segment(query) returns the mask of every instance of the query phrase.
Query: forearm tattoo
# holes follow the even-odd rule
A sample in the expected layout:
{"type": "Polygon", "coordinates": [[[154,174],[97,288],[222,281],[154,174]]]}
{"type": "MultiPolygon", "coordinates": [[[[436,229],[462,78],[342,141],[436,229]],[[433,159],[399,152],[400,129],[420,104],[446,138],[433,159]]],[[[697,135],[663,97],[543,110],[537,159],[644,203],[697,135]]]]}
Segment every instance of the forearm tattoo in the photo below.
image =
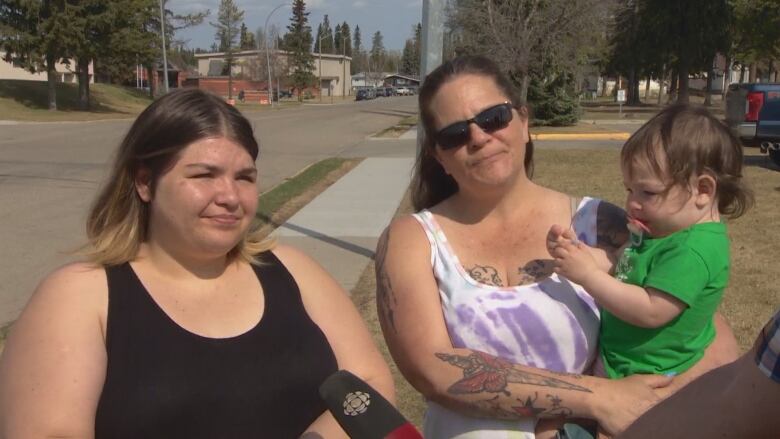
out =
{"type": "Polygon", "coordinates": [[[561,376],[566,376],[567,380],[547,376],[522,370],[517,366],[503,359],[480,352],[473,352],[468,355],[458,355],[442,353],[435,354],[439,359],[463,370],[463,377],[448,388],[447,392],[454,395],[473,394],[500,394],[487,399],[468,402],[464,404],[482,413],[486,413],[493,417],[504,419],[515,419],[519,417],[538,416],[572,416],[572,410],[564,405],[562,399],[553,389],[569,390],[592,393],[590,389],[570,382],[581,378],[581,376],[573,375],[555,374],[561,376]],[[519,397],[513,394],[509,388],[509,383],[527,384],[549,388],[551,393],[545,393],[543,400],[539,401],[539,392],[519,397]],[[516,402],[507,403],[505,399],[500,398],[501,394],[516,402]],[[546,400],[545,404],[540,404],[546,400]]]}
{"type": "Polygon", "coordinates": [[[597,241],[596,246],[605,250],[609,254],[613,254],[627,242],[629,238],[629,233],[627,227],[627,216],[624,210],[610,203],[603,201],[599,203],[597,211],[597,241]]]}
{"type": "Polygon", "coordinates": [[[505,285],[504,284],[500,277],[496,268],[489,266],[474,265],[472,268],[467,268],[469,275],[476,281],[482,284],[501,287],[505,285]]]}
{"type": "Polygon", "coordinates": [[[375,257],[376,289],[377,287],[377,305],[379,317],[385,324],[387,328],[397,333],[397,329],[394,320],[394,314],[397,304],[397,300],[393,291],[391,282],[386,270],[385,264],[388,248],[388,244],[390,235],[390,231],[388,228],[380,238],[375,257]]]}

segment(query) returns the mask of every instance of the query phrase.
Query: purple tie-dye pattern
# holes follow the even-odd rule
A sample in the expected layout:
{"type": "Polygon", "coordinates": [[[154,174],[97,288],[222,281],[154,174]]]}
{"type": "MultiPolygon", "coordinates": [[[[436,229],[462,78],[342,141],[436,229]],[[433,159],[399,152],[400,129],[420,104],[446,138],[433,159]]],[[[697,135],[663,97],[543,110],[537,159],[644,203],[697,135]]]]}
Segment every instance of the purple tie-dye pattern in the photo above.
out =
{"type": "Polygon", "coordinates": [[[584,369],[589,358],[587,346],[587,341],[583,333],[582,333],[580,324],[571,313],[566,315],[570,327],[575,338],[574,343],[574,360],[573,365],[574,369],[580,370],[584,369]]]}
{"type": "Polygon", "coordinates": [[[470,326],[475,317],[475,311],[470,307],[466,305],[460,305],[455,308],[456,314],[459,322],[465,326],[470,326]]]}
{"type": "Polygon", "coordinates": [[[508,293],[499,291],[494,291],[487,296],[487,297],[494,300],[498,300],[507,301],[516,300],[516,291],[512,291],[508,293]]]}
{"type": "Polygon", "coordinates": [[[500,340],[494,336],[494,333],[483,320],[476,319],[472,328],[475,335],[480,338],[484,346],[486,352],[506,358],[512,355],[512,351],[500,340]]]}
{"type": "Polygon", "coordinates": [[[536,312],[529,306],[525,304],[521,304],[517,309],[513,316],[517,325],[523,325],[527,328],[525,332],[527,341],[534,349],[535,354],[540,357],[544,368],[556,371],[566,371],[567,369],[562,359],[555,339],[551,334],[547,325],[543,317],[536,312]]]}
{"type": "Polygon", "coordinates": [[[522,330],[523,326],[515,324],[514,313],[514,309],[508,308],[499,308],[497,311],[504,324],[509,330],[514,338],[514,342],[521,352],[512,354],[506,358],[513,362],[530,366],[536,367],[537,365],[532,356],[527,344],[525,343],[526,338],[522,330]]]}

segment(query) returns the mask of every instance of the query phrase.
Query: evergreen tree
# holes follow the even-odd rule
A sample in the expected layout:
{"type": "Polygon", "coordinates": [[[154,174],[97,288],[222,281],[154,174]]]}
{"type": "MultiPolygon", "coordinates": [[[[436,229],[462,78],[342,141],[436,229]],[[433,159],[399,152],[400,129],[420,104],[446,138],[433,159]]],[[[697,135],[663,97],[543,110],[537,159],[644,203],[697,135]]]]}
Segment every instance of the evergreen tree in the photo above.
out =
{"type": "Polygon", "coordinates": [[[232,99],[232,83],[234,59],[236,40],[239,36],[240,32],[240,28],[244,15],[244,11],[239,10],[234,0],[221,0],[218,13],[218,21],[210,23],[216,29],[215,40],[219,42],[221,51],[225,52],[225,62],[228,78],[228,99],[232,99]]]}
{"type": "Polygon", "coordinates": [[[317,36],[313,42],[313,52],[317,53],[321,52],[330,54],[334,53],[334,38],[333,31],[330,26],[328,15],[324,14],[323,22],[318,27],[317,36]]]}
{"type": "Polygon", "coordinates": [[[409,74],[420,77],[421,52],[422,40],[422,27],[421,23],[418,23],[414,32],[413,46],[413,50],[412,54],[414,62],[412,64],[412,70],[409,74]]]}
{"type": "Polygon", "coordinates": [[[345,49],[343,53],[350,58],[352,55],[352,38],[349,25],[346,21],[341,25],[341,35],[342,41],[345,47],[343,48],[345,49]]]}
{"type": "Polygon", "coordinates": [[[361,33],[359,25],[356,25],[355,30],[353,37],[352,54],[353,59],[351,65],[351,74],[355,74],[366,69],[362,62],[362,40],[361,33]]]}
{"type": "Polygon", "coordinates": [[[542,126],[566,126],[575,125],[579,118],[581,111],[578,101],[574,99],[568,89],[572,88],[571,78],[566,75],[559,75],[546,82],[535,78],[530,82],[528,90],[528,100],[534,110],[534,124],[542,126]]]}
{"type": "Polygon", "coordinates": [[[401,66],[399,70],[400,73],[406,75],[412,75],[414,71],[414,45],[413,40],[407,39],[405,43],[404,48],[402,53],[401,66]]]}
{"type": "Polygon", "coordinates": [[[334,29],[334,36],[333,41],[334,45],[334,49],[333,54],[342,54],[342,38],[341,25],[337,23],[336,27],[334,29]]]}
{"type": "Polygon", "coordinates": [[[383,37],[380,31],[376,31],[372,38],[372,49],[371,47],[369,62],[370,66],[374,72],[380,71],[383,69],[385,61],[385,50],[383,42],[383,37]]]}
{"type": "Polygon", "coordinates": [[[248,31],[248,29],[244,22],[243,24],[242,22],[240,30],[240,37],[239,46],[241,50],[252,50],[257,48],[256,45],[255,38],[253,33],[248,31]]]}
{"type": "Polygon", "coordinates": [[[291,22],[287,25],[288,32],[285,36],[285,42],[286,50],[291,52],[288,63],[289,67],[292,72],[291,79],[293,87],[298,91],[299,101],[303,98],[303,90],[314,82],[314,76],[312,73],[314,66],[313,56],[310,50],[312,46],[312,40],[311,29],[308,23],[308,14],[304,0],[293,0],[291,22]]]}
{"type": "Polygon", "coordinates": [[[67,58],[69,48],[67,43],[72,36],[72,30],[68,25],[68,17],[66,13],[66,3],[62,0],[46,0],[38,1],[16,0],[4,0],[0,5],[0,47],[6,52],[4,59],[9,62],[14,62],[32,72],[47,71],[48,95],[48,106],[50,110],[57,110],[56,89],[57,76],[56,65],[60,60],[67,58]]]}

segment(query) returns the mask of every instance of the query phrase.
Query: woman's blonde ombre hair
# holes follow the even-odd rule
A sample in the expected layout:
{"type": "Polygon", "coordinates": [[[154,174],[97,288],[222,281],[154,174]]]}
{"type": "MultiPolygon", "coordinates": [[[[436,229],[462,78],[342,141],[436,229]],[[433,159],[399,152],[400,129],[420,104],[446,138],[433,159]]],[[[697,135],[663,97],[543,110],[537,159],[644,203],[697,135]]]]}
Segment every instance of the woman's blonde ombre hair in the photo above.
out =
{"type": "MultiPolygon", "coordinates": [[[[86,223],[88,243],[78,252],[91,262],[105,266],[118,265],[132,260],[137,256],[141,243],[147,239],[149,216],[149,207],[138,195],[135,184],[137,173],[141,170],[149,171],[152,192],[159,178],[172,164],[179,152],[192,143],[205,138],[224,137],[245,148],[255,161],[258,156],[259,148],[250,123],[234,108],[219,97],[197,89],[182,89],[170,93],[158,99],[140,114],[119,146],[108,181],[91,206],[86,223]]],[[[273,241],[260,236],[258,225],[254,222],[241,241],[227,254],[230,260],[242,260],[257,264],[257,255],[272,248],[273,241]]]]}

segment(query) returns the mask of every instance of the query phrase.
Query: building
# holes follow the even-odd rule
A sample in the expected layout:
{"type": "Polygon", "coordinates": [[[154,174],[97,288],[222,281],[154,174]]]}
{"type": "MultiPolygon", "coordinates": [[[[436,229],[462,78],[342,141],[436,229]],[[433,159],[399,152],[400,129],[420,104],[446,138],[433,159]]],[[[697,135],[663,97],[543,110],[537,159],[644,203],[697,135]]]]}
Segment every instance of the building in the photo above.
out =
{"type": "Polygon", "coordinates": [[[398,74],[392,74],[386,76],[383,80],[384,86],[399,87],[405,87],[410,88],[415,90],[419,88],[420,84],[419,78],[411,76],[398,74]]]}
{"type": "MultiPolygon", "coordinates": [[[[3,60],[6,52],[0,51],[0,79],[5,80],[20,80],[47,81],[48,77],[46,72],[31,73],[27,70],[19,66],[12,62],[7,62],[3,60]]],[[[70,64],[61,63],[57,63],[55,67],[57,75],[57,82],[68,83],[78,83],[78,76],[76,70],[76,62],[71,60],[70,64]]],[[[93,64],[91,61],[88,67],[90,84],[94,82],[94,73],[93,64]]]]}
{"type": "MultiPolygon", "coordinates": [[[[234,95],[238,93],[242,87],[251,87],[263,90],[267,89],[268,75],[268,64],[270,64],[274,89],[291,89],[287,79],[291,72],[288,66],[288,59],[290,52],[279,50],[271,50],[267,59],[265,50],[248,50],[234,53],[234,63],[232,67],[234,95]]],[[[351,57],[340,55],[315,53],[312,74],[319,80],[319,86],[310,91],[313,95],[332,96],[343,96],[352,94],[347,78],[351,67],[351,57]]],[[[198,79],[199,87],[213,89],[212,91],[219,92],[224,88],[223,94],[227,95],[227,75],[224,70],[225,60],[225,52],[195,54],[198,61],[198,79]],[[223,83],[215,88],[210,86],[223,83]]]]}

